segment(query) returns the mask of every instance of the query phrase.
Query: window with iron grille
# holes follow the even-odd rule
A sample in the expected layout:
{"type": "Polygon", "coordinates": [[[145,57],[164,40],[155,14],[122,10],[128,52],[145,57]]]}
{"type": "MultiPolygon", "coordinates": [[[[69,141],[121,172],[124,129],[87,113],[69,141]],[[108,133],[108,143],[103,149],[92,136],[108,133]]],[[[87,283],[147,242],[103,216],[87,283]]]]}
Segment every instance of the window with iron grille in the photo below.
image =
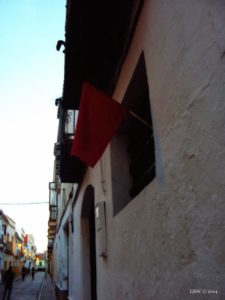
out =
{"type": "Polygon", "coordinates": [[[155,149],[154,136],[150,103],[148,82],[146,72],[144,54],[142,53],[139,59],[133,75],[126,92],[122,103],[126,106],[140,118],[137,118],[132,115],[129,116],[111,143],[112,178],[113,196],[113,204],[114,216],[123,208],[147,186],[156,176],[155,169],[155,149]]]}

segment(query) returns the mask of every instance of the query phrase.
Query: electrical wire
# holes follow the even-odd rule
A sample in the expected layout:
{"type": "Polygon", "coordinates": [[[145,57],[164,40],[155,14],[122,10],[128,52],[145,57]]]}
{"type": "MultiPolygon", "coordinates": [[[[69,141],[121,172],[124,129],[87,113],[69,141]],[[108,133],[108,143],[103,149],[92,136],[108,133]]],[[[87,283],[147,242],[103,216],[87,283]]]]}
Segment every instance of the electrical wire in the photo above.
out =
{"type": "Polygon", "coordinates": [[[43,204],[47,204],[50,202],[29,202],[25,203],[27,202],[23,203],[17,203],[13,202],[15,203],[0,203],[0,205],[30,205],[43,204]]]}

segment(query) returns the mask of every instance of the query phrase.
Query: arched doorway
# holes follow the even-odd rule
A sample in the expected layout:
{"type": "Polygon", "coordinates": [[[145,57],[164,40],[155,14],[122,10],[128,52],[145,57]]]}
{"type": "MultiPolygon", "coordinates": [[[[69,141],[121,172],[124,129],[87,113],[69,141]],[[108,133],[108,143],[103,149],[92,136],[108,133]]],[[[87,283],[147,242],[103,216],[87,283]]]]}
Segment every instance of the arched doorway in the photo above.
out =
{"type": "Polygon", "coordinates": [[[83,277],[82,275],[83,291],[83,299],[88,300],[97,300],[97,283],[96,260],[96,246],[95,223],[95,208],[94,193],[94,189],[90,184],[86,189],[85,194],[84,192],[83,202],[81,210],[81,234],[82,244],[81,242],[82,250],[82,271],[83,277]]]}

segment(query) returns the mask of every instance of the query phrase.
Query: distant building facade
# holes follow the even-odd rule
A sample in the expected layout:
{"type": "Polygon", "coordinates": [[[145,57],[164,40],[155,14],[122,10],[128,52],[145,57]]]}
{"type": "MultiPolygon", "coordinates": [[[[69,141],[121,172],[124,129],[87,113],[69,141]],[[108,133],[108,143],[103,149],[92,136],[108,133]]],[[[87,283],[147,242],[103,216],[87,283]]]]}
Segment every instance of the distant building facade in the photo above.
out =
{"type": "Polygon", "coordinates": [[[6,271],[11,265],[12,267],[14,266],[14,262],[15,242],[15,234],[16,230],[15,227],[15,221],[11,218],[8,216],[6,216],[8,221],[7,227],[6,230],[6,243],[5,248],[4,267],[4,271],[6,271]]]}
{"type": "Polygon", "coordinates": [[[24,265],[27,266],[28,269],[34,265],[36,257],[36,248],[34,238],[32,234],[26,234],[23,228],[17,228],[14,220],[5,214],[4,214],[3,210],[0,210],[0,262],[1,278],[11,265],[16,276],[21,275],[21,270],[24,265]]]}
{"type": "Polygon", "coordinates": [[[7,218],[2,210],[0,210],[0,265],[1,275],[4,269],[4,259],[6,247],[6,231],[8,223],[8,219],[7,218]]]}

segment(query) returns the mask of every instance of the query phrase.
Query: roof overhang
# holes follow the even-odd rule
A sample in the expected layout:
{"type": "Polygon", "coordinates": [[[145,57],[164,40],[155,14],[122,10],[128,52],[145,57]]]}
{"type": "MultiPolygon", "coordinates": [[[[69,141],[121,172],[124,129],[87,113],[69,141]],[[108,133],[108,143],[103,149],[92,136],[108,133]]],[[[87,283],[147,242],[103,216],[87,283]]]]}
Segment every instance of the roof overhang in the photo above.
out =
{"type": "Polygon", "coordinates": [[[68,109],[78,109],[82,85],[83,81],[87,81],[106,93],[110,95],[112,92],[117,78],[119,74],[120,68],[129,46],[130,41],[134,31],[137,19],[143,0],[128,0],[102,1],[80,0],[73,1],[67,0],[66,26],[65,55],[65,62],[63,96],[62,107],[68,109]]]}

